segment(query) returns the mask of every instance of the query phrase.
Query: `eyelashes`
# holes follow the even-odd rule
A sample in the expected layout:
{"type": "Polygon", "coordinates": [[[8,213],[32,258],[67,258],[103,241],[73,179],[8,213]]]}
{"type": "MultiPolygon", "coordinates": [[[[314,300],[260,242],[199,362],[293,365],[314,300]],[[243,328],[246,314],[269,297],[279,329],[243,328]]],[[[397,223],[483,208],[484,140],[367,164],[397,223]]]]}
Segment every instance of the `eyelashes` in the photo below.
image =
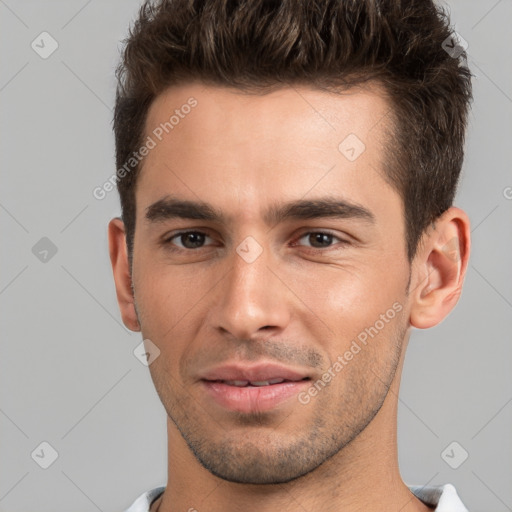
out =
{"type": "Polygon", "coordinates": [[[164,240],[164,245],[171,245],[171,248],[173,243],[172,240],[177,239],[183,241],[183,237],[190,235],[196,235],[191,239],[189,239],[187,243],[191,242],[192,247],[185,247],[182,243],[182,247],[178,246],[181,249],[186,250],[184,251],[191,250],[196,250],[202,248],[193,246],[206,238],[211,238],[205,233],[201,231],[194,230],[194,231],[190,230],[188,231],[183,231],[176,233],[164,240]]]}
{"type": "MultiPolygon", "coordinates": [[[[324,252],[329,249],[338,248],[350,244],[349,241],[327,230],[310,230],[303,233],[294,240],[290,245],[293,247],[303,247],[310,252],[324,252]],[[299,242],[303,240],[313,245],[303,245],[299,242]]],[[[204,245],[208,239],[212,241],[215,240],[203,231],[197,230],[183,230],[166,237],[162,242],[163,246],[172,251],[185,253],[190,252],[196,252],[202,249],[216,246],[210,244],[204,245]]]]}
{"type": "MultiPolygon", "coordinates": [[[[342,245],[350,243],[348,241],[337,236],[330,232],[326,231],[309,231],[300,236],[298,240],[301,240],[306,237],[311,237],[311,236],[315,237],[322,236],[324,241],[327,239],[330,243],[335,239],[342,245]]],[[[312,246],[313,249],[321,250],[324,249],[329,249],[333,247],[331,244],[326,247],[316,247],[312,246]]],[[[314,243],[318,243],[318,238],[317,238],[314,243]]],[[[296,245],[298,244],[293,244],[296,245]]]]}

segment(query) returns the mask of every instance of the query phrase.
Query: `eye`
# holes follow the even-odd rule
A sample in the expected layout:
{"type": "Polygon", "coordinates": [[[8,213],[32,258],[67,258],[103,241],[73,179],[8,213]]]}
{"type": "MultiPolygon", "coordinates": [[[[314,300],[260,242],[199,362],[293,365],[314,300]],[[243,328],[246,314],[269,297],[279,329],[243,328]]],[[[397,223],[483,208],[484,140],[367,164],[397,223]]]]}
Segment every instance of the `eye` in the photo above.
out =
{"type": "Polygon", "coordinates": [[[303,234],[294,245],[304,245],[299,243],[302,240],[304,240],[311,245],[305,247],[311,247],[315,249],[320,249],[329,248],[333,245],[333,241],[337,241],[343,245],[349,243],[349,242],[338,237],[331,233],[322,231],[314,231],[303,234]]]}
{"type": "Polygon", "coordinates": [[[168,238],[164,241],[164,245],[170,244],[175,245],[180,249],[199,249],[203,247],[206,239],[212,240],[211,237],[200,231],[184,231],[175,234],[168,238]]]}

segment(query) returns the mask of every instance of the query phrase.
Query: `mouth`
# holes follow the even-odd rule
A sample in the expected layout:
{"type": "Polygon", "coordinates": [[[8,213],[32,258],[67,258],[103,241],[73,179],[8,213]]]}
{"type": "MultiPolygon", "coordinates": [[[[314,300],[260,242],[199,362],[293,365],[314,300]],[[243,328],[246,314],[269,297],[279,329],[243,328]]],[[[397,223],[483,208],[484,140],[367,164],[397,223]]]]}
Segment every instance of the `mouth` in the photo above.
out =
{"type": "Polygon", "coordinates": [[[294,397],[301,391],[310,385],[311,377],[304,372],[270,363],[253,366],[234,364],[222,366],[203,373],[200,379],[204,395],[207,399],[206,407],[220,407],[223,412],[234,411],[241,413],[268,412],[281,410],[295,405],[294,397]]]}
{"type": "Polygon", "coordinates": [[[247,387],[262,387],[271,386],[287,382],[300,382],[306,380],[310,380],[310,377],[305,377],[301,379],[293,379],[276,378],[272,379],[255,381],[243,380],[210,380],[202,379],[208,382],[215,382],[224,384],[229,386],[240,387],[242,388],[247,387]]]}
{"type": "Polygon", "coordinates": [[[285,381],[295,382],[310,378],[310,374],[304,371],[291,368],[271,362],[264,362],[254,365],[243,364],[238,362],[232,362],[227,364],[207,370],[198,376],[202,380],[226,383],[230,385],[240,387],[251,386],[256,387],[280,384],[285,381]]]}

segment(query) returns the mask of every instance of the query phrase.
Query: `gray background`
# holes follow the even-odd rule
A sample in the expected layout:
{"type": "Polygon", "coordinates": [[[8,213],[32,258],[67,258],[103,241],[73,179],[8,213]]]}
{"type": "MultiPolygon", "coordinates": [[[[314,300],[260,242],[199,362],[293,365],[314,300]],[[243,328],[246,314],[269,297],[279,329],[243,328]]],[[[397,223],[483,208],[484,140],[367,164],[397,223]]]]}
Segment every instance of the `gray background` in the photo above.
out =
{"type": "MultiPolygon", "coordinates": [[[[132,355],[141,335],[127,330],[120,320],[107,247],[107,222],[120,213],[116,191],[100,202],[92,197],[92,190],[115,172],[111,123],[115,84],[113,69],[130,20],[135,16],[140,0],[0,1],[0,47],[2,68],[0,78],[2,185],[0,192],[1,253],[0,294],[2,350],[0,361],[0,426],[2,434],[0,477],[0,511],[113,511],[125,509],[140,493],[166,481],[166,444],[165,415],[146,368],[132,355]],[[30,46],[43,30],[49,32],[60,47],[44,60],[30,46]],[[51,451],[37,447],[45,440],[58,452],[58,459],[46,470],[37,464],[50,461],[51,451]],[[51,240],[58,251],[43,258],[44,236],[51,240]]],[[[473,250],[463,296],[452,315],[437,328],[413,332],[403,377],[399,414],[400,465],[405,483],[429,484],[453,483],[471,511],[512,511],[512,374],[511,370],[512,288],[512,199],[511,149],[512,145],[512,48],[509,23],[512,18],[512,0],[449,1],[454,27],[468,43],[468,61],[474,76],[474,106],[470,117],[465,166],[456,204],[467,211],[472,222],[473,250]],[[448,458],[440,455],[453,441],[458,442],[448,458]],[[448,466],[460,464],[466,451],[470,456],[456,469],[448,466]]]]}

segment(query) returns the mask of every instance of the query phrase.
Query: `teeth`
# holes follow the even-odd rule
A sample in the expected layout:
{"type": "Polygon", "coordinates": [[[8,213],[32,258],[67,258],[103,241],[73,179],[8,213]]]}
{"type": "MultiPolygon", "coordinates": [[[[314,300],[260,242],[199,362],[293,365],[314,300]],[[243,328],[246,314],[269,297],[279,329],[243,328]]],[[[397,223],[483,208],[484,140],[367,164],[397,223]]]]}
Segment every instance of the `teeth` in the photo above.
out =
{"type": "Polygon", "coordinates": [[[239,387],[243,387],[248,385],[249,383],[249,381],[243,380],[234,380],[232,381],[224,381],[226,384],[239,387]]]}
{"type": "Polygon", "coordinates": [[[249,383],[253,386],[267,386],[269,385],[269,381],[267,380],[265,381],[252,381],[249,383]]]}
{"type": "Polygon", "coordinates": [[[255,386],[267,386],[273,384],[277,384],[285,381],[281,378],[276,378],[268,380],[260,381],[235,380],[230,381],[228,380],[222,381],[228,385],[240,387],[244,387],[248,385],[255,386]]]}

